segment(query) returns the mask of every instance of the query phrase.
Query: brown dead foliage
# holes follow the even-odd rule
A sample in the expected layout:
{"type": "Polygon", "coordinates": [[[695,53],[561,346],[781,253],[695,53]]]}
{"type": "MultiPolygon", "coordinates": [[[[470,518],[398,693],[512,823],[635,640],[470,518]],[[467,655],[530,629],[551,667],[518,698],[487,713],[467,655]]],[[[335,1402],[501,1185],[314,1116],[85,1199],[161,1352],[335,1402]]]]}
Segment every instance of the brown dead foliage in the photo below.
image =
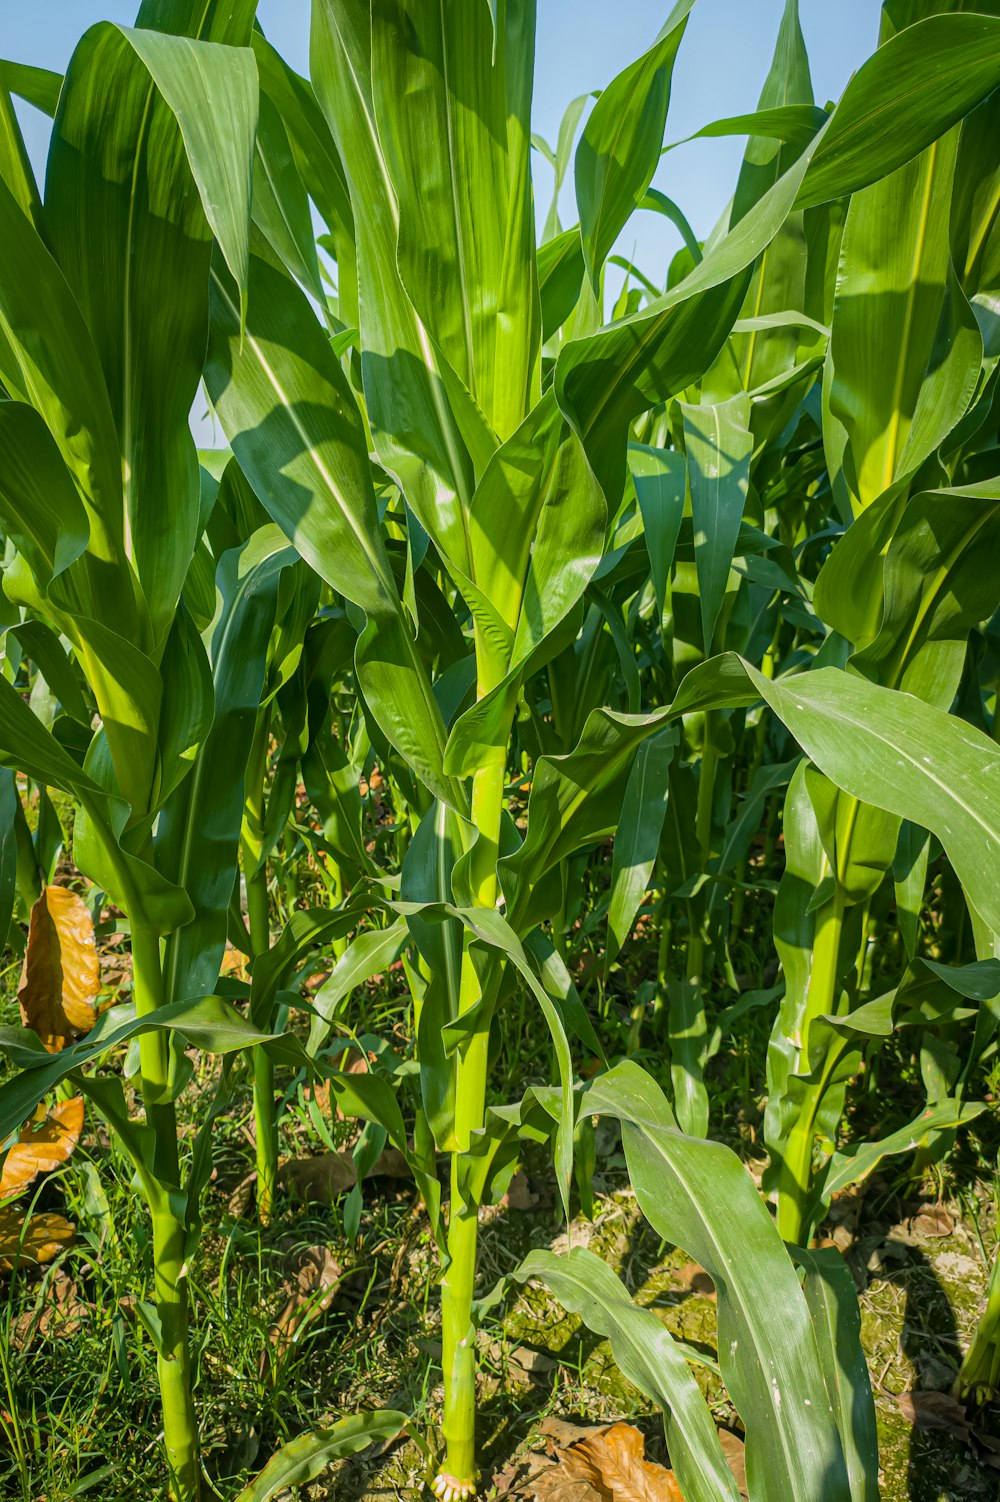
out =
{"type": "Polygon", "coordinates": [[[0,1198],[6,1198],[20,1192],[42,1174],[50,1171],[69,1159],[79,1140],[84,1123],[84,1101],[81,1095],[55,1105],[46,1113],[43,1108],[23,1127],[16,1142],[6,1155],[0,1180],[0,1198]]]}
{"type": "Polygon", "coordinates": [[[47,886],[33,905],[18,997],[23,1024],[36,1032],[49,1052],[59,1052],[76,1035],[88,1031],[95,1021],[95,1004],[100,986],[100,964],[97,953],[92,918],[81,898],[67,887],[47,886]]]}
{"type": "Polygon", "coordinates": [[[552,1420],[542,1426],[549,1431],[551,1464],[531,1478],[531,1489],[538,1502],[684,1502],[674,1472],[645,1459],[643,1435],[631,1425],[621,1423],[585,1432],[566,1443],[567,1432],[576,1426],[559,1425],[563,1439],[551,1434],[552,1420]]]}

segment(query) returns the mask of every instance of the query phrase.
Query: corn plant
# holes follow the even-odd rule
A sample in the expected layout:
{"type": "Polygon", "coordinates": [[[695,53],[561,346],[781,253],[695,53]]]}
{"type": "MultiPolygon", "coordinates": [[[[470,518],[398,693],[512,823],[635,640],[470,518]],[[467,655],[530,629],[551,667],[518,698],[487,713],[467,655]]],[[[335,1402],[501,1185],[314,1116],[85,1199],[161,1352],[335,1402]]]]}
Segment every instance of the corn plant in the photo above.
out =
{"type": "MultiPolygon", "coordinates": [[[[919,790],[926,818],[967,880],[978,860],[949,827],[956,797],[909,757],[886,774],[885,744],[925,738],[927,716],[898,691],[825,667],[775,682],[733,656],[714,658],[686,674],[667,710],[644,714],[595,709],[534,765],[523,841],[504,808],[517,708],[548,664],[552,719],[565,735],[557,664],[578,635],[582,609],[601,604],[598,581],[623,518],[630,425],[702,381],[702,399],[684,407],[688,449],[707,479],[729,450],[719,433],[741,425],[725,353],[761,264],[790,216],[841,199],[902,167],[976,105],[1000,80],[995,23],[984,17],[931,18],[891,39],[853,81],[833,115],[793,104],[796,149],[750,159],[740,208],[696,266],[660,296],[601,326],[601,269],[620,229],[647,189],[660,151],[673,65],[691,4],[679,4],[649,51],[606,90],[588,120],[575,160],[581,223],[552,253],[534,248],[528,126],[534,14],[527,3],[450,12],[425,4],[316,1],[312,16],[311,85],[283,83],[276,104],[326,222],[339,282],[335,316],[358,349],[346,362],[279,260],[259,241],[251,252],[246,336],[242,335],[238,287],[217,255],[206,385],[239,464],[266,509],[325,582],[344,599],[359,632],[353,666],[371,737],[411,785],[410,839],[396,903],[420,959],[414,1005],[422,1106],[411,1156],[427,1168],[432,1143],[453,1155],[442,1303],[446,1457],[434,1487],[445,1498],[474,1488],[474,1285],[477,1212],[513,1165],[518,1135],[554,1121],[559,1187],[568,1198],[575,1114],[566,1026],[589,1032],[571,1003],[554,1004],[530,957],[535,930],[559,912],[565,860],[614,829],[639,749],[658,731],[660,766],[670,758],[670,719],[766,700],[825,776],[850,796],[878,796],[890,814],[919,790]],[[552,1035],[561,1086],[508,1109],[485,1109],[491,1026],[518,976],[539,1001],[552,1035]],[[406,533],[403,557],[380,527],[376,485],[406,533]],[[429,557],[448,583],[420,599],[416,584],[429,557]],[[709,372],[719,372],[710,411],[704,399],[709,372]],[[572,337],[555,338],[571,315],[572,337]]],[[[711,588],[699,577],[709,650],[733,551],[731,501],[726,544],[712,532],[711,588]]],[[[335,1078],[340,1101],[400,1137],[400,1119],[381,1089],[335,1078]]],[[[939,712],[940,758],[993,754],[939,712]]],[[[741,336],[793,326],[795,311],[767,310],[741,336]]],[[[978,856],[994,827],[974,789],[972,823],[985,818],[978,856]]],[[[708,853],[708,793],[701,848],[708,853]]],[[[783,137],[791,118],[767,123],[783,137]]]]}
{"type": "MultiPolygon", "coordinates": [[[[704,246],[652,179],[663,145],[672,79],[693,0],[680,0],[648,50],[608,85],[585,120],[573,161],[579,224],[562,230],[555,203],[537,245],[531,175],[532,0],[313,0],[310,81],[297,76],[253,26],[254,7],[146,4],[134,30],[100,25],[82,39],[66,76],[0,73],[0,445],[9,648],[0,685],[0,761],[74,801],[73,861],[131,931],[135,1002],[53,1056],[21,1029],[0,1040],[21,1072],[0,1090],[0,1133],[9,1136],[53,1083],[69,1076],[121,1137],[153,1214],[155,1301],[138,1307],[158,1354],[170,1488],[179,1499],[200,1494],[185,1298],[213,1127],[241,1050],[253,1064],[260,1218],[269,1217],[276,1175],[275,1062],[329,1076],[332,1101],[368,1122],[356,1155],[360,1172],[388,1137],[410,1163],[440,1246],[445,1456],[432,1486],[448,1502],[475,1490],[476,1247],[479,1210],[503,1194],[525,1141],[550,1141],[567,1214],[574,1171],[586,1206],[592,1116],[618,1119],[641,1208],[714,1274],[729,1341],[722,1372],[748,1428],[753,1496],[863,1497],[875,1486],[870,1401],[844,1276],[805,1247],[831,1195],[913,1140],[940,1145],[977,1109],[966,1084],[994,1042],[988,1007],[964,1044],[967,1004],[991,1000],[1000,903],[995,694],[973,649],[997,604],[995,582],[975,561],[995,530],[995,136],[1000,18],[898,0],[886,4],[879,47],[832,109],[816,108],[793,0],[756,113],[705,127],[751,137],[732,203],[704,246]],[[784,988],[769,1052],[767,1133],[778,1228],[731,1154],[706,1141],[714,981],[727,977],[754,823],[785,784],[784,868],[774,909],[784,988]],[[661,985],[673,1104],[631,1063],[575,1083],[571,1041],[608,1063],[568,964],[586,860],[614,833],[606,962],[614,964],[650,883],[662,893],[661,985]],[[845,1081],[894,1027],[919,1028],[929,1111],[893,1140],[835,1148],[845,1081]],[[410,986],[417,1071],[384,1059],[368,1076],[340,1071],[342,1006],[356,984],[401,954],[410,986]],[[510,1102],[489,1099],[490,1062],[507,1013],[530,999],[543,1013],[557,1080],[510,1102]],[[944,850],[970,916],[978,963],[939,965],[916,952],[930,840],[944,850]],[[668,214],[686,241],[662,287],[635,269],[609,318],[603,276],[619,234],[636,208],[668,214]],[[217,1099],[182,1163],[173,1109],[190,1067],[178,1039],[223,1055],[217,1099]],[[289,913],[273,939],[267,869],[308,849],[327,878],[330,904],[289,913]],[[891,993],[868,997],[867,942],[891,875],[909,967],[891,993]],[[5,81],[55,116],[44,197],[33,182],[5,81]],[[302,1043],[288,1027],[294,973],[327,946],[335,958],[302,1043]],[[199,467],[186,420],[201,377],[233,453],[199,467]],[[374,859],[363,821],[358,777],[377,763],[395,819],[374,859]],[[100,1065],[129,1041],[146,1121],[132,1122],[120,1077],[100,1065]],[[219,979],[227,933],[252,961],[248,987],[219,979]],[[438,1151],[450,1156],[447,1216],[435,1168],[438,1151]],[[298,776],[318,822],[299,815],[298,776]]],[[[691,1496],[733,1494],[683,1356],[655,1335],[604,1266],[576,1254],[526,1263],[603,1335],[665,1413],[673,1457],[691,1496]]],[[[62,839],[51,809],[28,839],[16,782],[1,787],[0,888],[32,898],[62,839]]],[[[262,1498],[403,1421],[366,1415],[288,1445],[245,1495],[262,1498]]],[[[559,190],[583,110],[577,100],[552,154],[559,190]]],[[[990,1316],[965,1383],[986,1383],[995,1361],[990,1316]]]]}
{"type": "MultiPolygon", "coordinates": [[[[217,239],[244,288],[258,84],[250,40],[254,8],[144,4],[135,29],[99,24],[81,40],[64,80],[29,74],[23,87],[55,117],[43,200],[37,190],[4,87],[0,195],[6,247],[0,292],[3,473],[0,503],[8,549],[3,590],[17,613],[1,680],[3,761],[74,800],[73,858],[104,900],[123,914],[130,933],[134,1004],[105,1012],[87,1036],[51,1056],[31,1033],[8,1028],[3,1045],[22,1071],[3,1091],[3,1136],[57,1080],[70,1076],[109,1124],[131,1160],[153,1221],[153,1298],[135,1305],[157,1353],[170,1495],[183,1499],[201,1494],[188,1332],[187,1266],[199,1239],[199,1198],[211,1168],[211,1122],[226,1098],[232,1052],[268,1039],[216,992],[238,862],[249,735],[264,695],[266,662],[283,570],[303,567],[273,525],[231,537],[209,523],[221,487],[198,463],[188,426],[206,339],[211,249],[217,239]],[[179,1154],[174,1101],[192,1074],[184,1043],[225,1055],[216,1104],[207,1112],[189,1159],[179,1154]],[[129,1040],[146,1120],[132,1121],[120,1076],[87,1069],[129,1040]],[[18,676],[33,671],[63,707],[50,731],[19,693],[18,676]]],[[[25,850],[23,812],[8,783],[4,823],[18,842],[22,890],[31,895],[42,845],[25,850]]]]}

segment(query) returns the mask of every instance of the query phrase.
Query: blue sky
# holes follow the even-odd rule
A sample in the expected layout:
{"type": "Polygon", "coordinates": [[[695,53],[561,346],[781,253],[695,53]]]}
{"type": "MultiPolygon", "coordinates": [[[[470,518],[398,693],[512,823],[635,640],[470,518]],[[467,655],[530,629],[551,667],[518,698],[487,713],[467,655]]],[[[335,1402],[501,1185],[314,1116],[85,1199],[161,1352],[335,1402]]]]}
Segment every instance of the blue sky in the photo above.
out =
{"type": "MultiPolygon", "coordinates": [[[[538,0],[534,128],[554,145],[563,110],[575,96],[602,87],[649,46],[673,5],[669,0],[538,0]]],[[[667,141],[683,138],[713,119],[753,110],[770,61],[784,0],[696,0],[677,62],[666,134],[667,141]]],[[[16,0],[0,0],[0,56],[63,71],[78,36],[97,19],[132,22],[138,0],[44,0],[33,5],[16,0]]],[[[810,58],[817,103],[838,98],[850,76],[875,47],[880,0],[800,0],[800,14],[810,58]]],[[[731,195],[745,142],[740,138],[693,141],[663,158],[654,183],[680,204],[699,237],[706,236],[731,195]]],[[[625,230],[617,248],[662,285],[669,259],[681,243],[675,229],[658,214],[638,213],[625,230]]],[[[258,14],[265,32],[294,67],[307,73],[310,0],[260,0],[258,14]]],[[[20,109],[30,152],[41,178],[47,142],[47,121],[25,106],[20,109]]],[[[543,224],[551,195],[551,171],[536,153],[535,174],[538,223],[543,224]]],[[[571,173],[560,202],[564,224],[575,220],[571,173]]],[[[608,285],[613,293],[621,276],[613,272],[608,285]]]]}

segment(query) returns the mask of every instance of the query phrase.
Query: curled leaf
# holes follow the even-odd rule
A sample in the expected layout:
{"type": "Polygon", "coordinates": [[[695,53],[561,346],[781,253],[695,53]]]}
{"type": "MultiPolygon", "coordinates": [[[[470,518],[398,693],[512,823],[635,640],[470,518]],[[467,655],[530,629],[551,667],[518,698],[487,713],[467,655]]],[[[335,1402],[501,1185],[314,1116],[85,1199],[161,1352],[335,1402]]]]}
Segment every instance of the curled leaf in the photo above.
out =
{"type": "Polygon", "coordinates": [[[49,1052],[59,1052],[75,1034],[88,1032],[95,1020],[95,1003],[100,983],[100,966],[95,943],[93,920],[81,898],[67,887],[47,886],[31,909],[29,932],[18,996],[22,1022],[37,1033],[49,1052]]]}

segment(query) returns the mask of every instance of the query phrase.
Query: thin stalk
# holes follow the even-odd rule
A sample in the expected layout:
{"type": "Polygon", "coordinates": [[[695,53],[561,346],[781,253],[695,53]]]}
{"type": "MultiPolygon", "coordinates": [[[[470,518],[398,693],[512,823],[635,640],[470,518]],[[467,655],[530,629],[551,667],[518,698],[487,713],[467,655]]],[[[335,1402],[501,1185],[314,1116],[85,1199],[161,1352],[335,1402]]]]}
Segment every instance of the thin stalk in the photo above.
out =
{"type": "MultiPolygon", "coordinates": [[[[254,958],[268,949],[270,938],[266,866],[261,861],[264,824],[264,785],[266,773],[269,724],[269,711],[265,708],[258,717],[247,767],[245,809],[241,842],[251,945],[254,958]]],[[[256,1200],[261,1225],[268,1225],[272,1215],[277,1180],[278,1142],[273,1061],[261,1046],[251,1049],[253,1072],[253,1093],[257,1170],[256,1200]]]]}
{"type": "MultiPolygon", "coordinates": [[[[472,1314],[477,1250],[478,1206],[467,1194],[462,1158],[471,1146],[473,1133],[483,1128],[488,1064],[489,1021],[472,1035],[465,1050],[458,1053],[456,1064],[455,1143],[451,1158],[451,1194],[448,1231],[448,1264],[442,1280],[442,1337],[445,1398],[442,1430],[446,1444],[445,1465],[433,1484],[436,1494],[448,1500],[471,1495],[475,1487],[475,1405],[476,1345],[472,1314]]],[[[472,821],[479,837],[473,851],[473,889],[476,905],[494,908],[497,894],[496,868],[505,776],[503,763],[480,768],[473,779],[472,821]]],[[[465,1013],[479,1001],[482,990],[467,947],[464,951],[458,1012],[465,1013]]]]}
{"type": "Polygon", "coordinates": [[[952,1389],[954,1395],[963,1401],[971,1394],[981,1401],[991,1398],[1000,1384],[1000,1256],[996,1256],[990,1273],[987,1306],[977,1326],[972,1342],[960,1368],[952,1389]]]}
{"type": "MultiPolygon", "coordinates": [[[[706,969],[709,957],[708,934],[708,905],[703,892],[687,902],[688,934],[686,945],[686,967],[687,991],[679,1020],[668,1010],[668,1026],[674,1070],[681,1071],[681,1088],[686,1099],[681,1115],[682,1127],[693,1135],[706,1135],[708,1128],[708,1103],[703,1081],[704,1043],[707,1036],[706,1000],[706,969]]],[[[705,872],[712,855],[712,825],[719,756],[713,739],[711,715],[706,715],[705,732],[698,786],[696,820],[696,840],[700,871],[705,872]]]]}
{"type": "MultiPolygon", "coordinates": [[[[789,1135],[781,1163],[777,1213],[778,1228],[785,1241],[800,1246],[807,1228],[805,1211],[812,1185],[816,1121],[830,1071],[828,1058],[820,1081],[809,1089],[802,1109],[789,1135]]],[[[808,1069],[809,1019],[835,1011],[839,973],[839,955],[845,908],[844,893],[838,882],[833,894],[819,911],[808,991],[807,1014],[802,1024],[801,1055],[808,1069]]]]}
{"type": "MultiPolygon", "coordinates": [[[[749,859],[749,852],[741,857],[737,867],[735,878],[737,885],[734,893],[731,914],[729,942],[733,944],[741,931],[746,897],[745,885],[749,859]]],[[[768,719],[766,708],[762,708],[755,730],[753,755],[747,772],[746,785],[747,792],[751,789],[763,763],[766,746],[768,719]]],[[[773,679],[780,626],[780,620],[771,642],[763,656],[761,671],[766,678],[773,679]]]]}
{"type": "MultiPolygon", "coordinates": [[[[140,1075],[147,1122],[153,1131],[155,1144],[153,1170],[159,1191],[149,1197],[152,1217],[155,1307],[160,1327],[157,1360],[171,1498],[178,1502],[198,1502],[200,1487],[197,1426],[191,1382],[185,1224],[174,1208],[169,1191],[180,1184],[175,1108],[171,1097],[169,1043],[165,1032],[152,1032],[140,1036],[140,1075]]],[[[159,938],[155,930],[133,926],[132,943],[134,994],[138,1016],[146,1016],[164,1005],[164,998],[159,938]]]]}

